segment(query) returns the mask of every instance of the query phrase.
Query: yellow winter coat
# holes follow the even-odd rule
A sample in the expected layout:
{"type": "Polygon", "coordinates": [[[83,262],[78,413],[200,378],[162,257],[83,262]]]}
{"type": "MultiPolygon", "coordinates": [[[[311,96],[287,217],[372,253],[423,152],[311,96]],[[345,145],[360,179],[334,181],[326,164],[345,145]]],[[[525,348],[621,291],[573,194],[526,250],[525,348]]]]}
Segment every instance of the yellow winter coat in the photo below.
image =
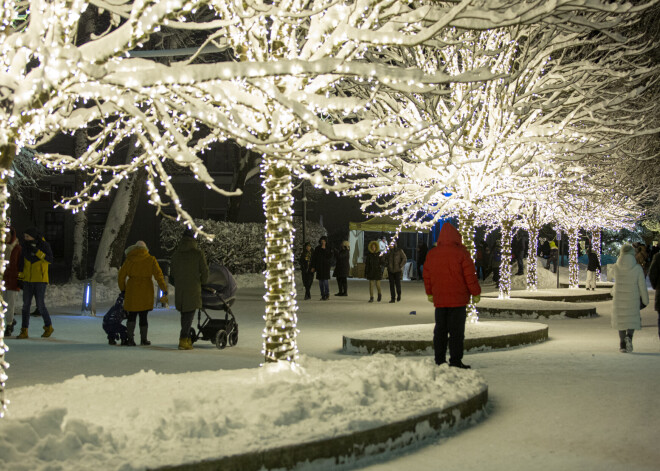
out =
{"type": "Polygon", "coordinates": [[[31,244],[25,240],[21,241],[21,257],[18,268],[18,280],[35,283],[40,282],[45,283],[49,283],[49,266],[53,261],[52,251],[49,244],[41,236],[35,240],[33,249],[31,244]]]}
{"type": "Polygon", "coordinates": [[[132,246],[127,251],[127,257],[118,274],[118,283],[120,291],[125,291],[124,304],[124,309],[128,312],[136,312],[152,310],[154,306],[154,302],[155,298],[152,277],[154,277],[160,288],[167,293],[167,286],[164,279],[162,271],[155,257],[149,254],[147,249],[139,246],[132,246]]]}

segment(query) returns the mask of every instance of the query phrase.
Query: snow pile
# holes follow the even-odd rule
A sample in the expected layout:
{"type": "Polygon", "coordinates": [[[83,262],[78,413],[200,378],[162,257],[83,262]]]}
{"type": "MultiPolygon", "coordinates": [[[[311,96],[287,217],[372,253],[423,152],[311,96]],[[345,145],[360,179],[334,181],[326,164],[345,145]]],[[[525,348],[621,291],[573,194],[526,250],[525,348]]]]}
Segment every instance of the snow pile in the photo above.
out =
{"type": "MultiPolygon", "coordinates": [[[[56,285],[55,284],[49,285],[47,289],[46,300],[47,307],[54,306],[68,306],[79,304],[82,308],[82,303],[85,283],[81,281],[72,281],[66,284],[56,285]]],[[[119,290],[116,277],[110,277],[96,283],[96,304],[113,304],[119,294],[119,290]]],[[[233,275],[239,288],[263,288],[265,279],[262,273],[247,273],[249,274],[233,275]]],[[[169,284],[169,298],[172,303],[174,299],[174,286],[169,284]]]]}
{"type": "Polygon", "coordinates": [[[23,387],[12,391],[9,412],[0,425],[0,454],[3,464],[14,471],[48,469],[84,470],[101,468],[129,470],[198,461],[342,435],[441,410],[479,394],[487,386],[476,371],[436,366],[431,359],[398,359],[391,355],[376,355],[357,359],[327,361],[304,357],[299,368],[291,370],[287,364],[267,365],[257,370],[207,371],[182,375],[160,374],[150,371],[122,377],[78,376],[58,384],[23,387]]]}

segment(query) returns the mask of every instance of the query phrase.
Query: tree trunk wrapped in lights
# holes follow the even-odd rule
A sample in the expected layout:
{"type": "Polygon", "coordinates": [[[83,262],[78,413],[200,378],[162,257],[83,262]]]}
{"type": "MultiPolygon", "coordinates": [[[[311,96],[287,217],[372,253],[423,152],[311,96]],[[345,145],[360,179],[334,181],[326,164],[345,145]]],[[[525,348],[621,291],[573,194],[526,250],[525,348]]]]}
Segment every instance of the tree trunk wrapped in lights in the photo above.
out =
{"type": "Polygon", "coordinates": [[[578,254],[579,232],[579,228],[572,228],[568,230],[569,258],[569,288],[576,289],[579,287],[579,275],[578,254]]]}
{"type": "MultiPolygon", "coordinates": [[[[463,243],[467,249],[473,261],[475,261],[475,246],[474,242],[475,232],[475,222],[474,215],[468,211],[460,211],[458,218],[459,225],[458,229],[460,234],[461,234],[463,243]]],[[[476,323],[478,320],[478,311],[475,304],[472,301],[472,296],[470,296],[470,300],[467,306],[467,312],[468,318],[471,323],[476,323]]]]}
{"type": "Polygon", "coordinates": [[[539,227],[532,227],[528,230],[529,234],[528,255],[527,270],[527,274],[526,278],[528,291],[537,291],[538,287],[538,277],[537,256],[537,252],[539,231],[539,227]]]}
{"type": "Polygon", "coordinates": [[[292,209],[292,173],[286,162],[275,158],[266,158],[262,165],[263,182],[264,189],[263,204],[266,217],[265,279],[266,293],[264,297],[266,303],[264,319],[266,324],[263,334],[263,352],[266,362],[287,361],[295,363],[299,357],[296,342],[297,332],[297,307],[295,299],[294,256],[292,248],[294,236],[292,209]]]}
{"type": "MultiPolygon", "coordinates": [[[[596,229],[592,231],[592,237],[591,246],[597,257],[600,265],[601,261],[601,229],[596,229]]],[[[599,281],[601,274],[601,270],[597,268],[596,273],[596,280],[599,281]]]]}
{"type": "MultiPolygon", "coordinates": [[[[12,175],[11,170],[7,170],[4,166],[7,161],[5,154],[8,150],[15,152],[15,146],[10,145],[3,148],[1,165],[3,169],[0,175],[0,226],[2,229],[2,250],[0,250],[0,266],[4,274],[6,262],[5,257],[5,241],[8,230],[6,226],[7,218],[7,210],[9,206],[9,193],[7,187],[7,181],[12,175]]],[[[5,321],[6,309],[7,305],[4,299],[4,281],[2,281],[2,289],[0,292],[0,300],[2,304],[0,319],[0,418],[2,418],[6,412],[9,401],[5,399],[5,383],[8,378],[6,372],[9,366],[5,359],[5,353],[9,350],[7,346],[4,342],[4,334],[6,326],[5,321]]]]}
{"type": "Polygon", "coordinates": [[[511,281],[511,264],[512,252],[511,245],[512,237],[513,219],[504,219],[501,223],[501,256],[499,280],[499,299],[510,299],[511,281]]]}

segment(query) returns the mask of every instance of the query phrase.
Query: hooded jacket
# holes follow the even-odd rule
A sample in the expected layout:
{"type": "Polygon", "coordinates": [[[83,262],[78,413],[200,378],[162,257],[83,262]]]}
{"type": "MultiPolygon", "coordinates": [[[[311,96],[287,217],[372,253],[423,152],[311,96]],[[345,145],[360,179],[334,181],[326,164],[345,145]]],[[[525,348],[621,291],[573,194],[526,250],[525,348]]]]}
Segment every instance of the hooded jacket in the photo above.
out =
{"type": "Polygon", "coordinates": [[[372,240],[368,245],[369,252],[366,257],[365,266],[365,278],[369,280],[381,280],[383,275],[382,257],[380,255],[380,245],[378,241],[372,240]]]}
{"type": "Polygon", "coordinates": [[[24,239],[21,240],[21,255],[18,266],[18,279],[24,282],[30,282],[35,283],[39,282],[48,283],[49,279],[48,273],[49,269],[49,265],[53,262],[53,255],[50,246],[36,229],[32,228],[24,232],[34,238],[31,242],[24,239]]]}
{"type": "Polygon", "coordinates": [[[154,306],[155,297],[152,277],[154,277],[160,288],[166,293],[168,288],[165,283],[162,271],[155,257],[149,254],[146,248],[134,245],[126,249],[126,259],[119,271],[118,276],[118,284],[120,291],[125,291],[124,308],[127,312],[139,312],[152,310],[154,306]]]}
{"type": "Polygon", "coordinates": [[[444,223],[437,240],[437,245],[428,252],[423,272],[426,295],[433,295],[433,303],[435,307],[458,307],[467,305],[471,296],[480,295],[481,290],[476,273],[475,266],[466,248],[462,243],[462,237],[452,224],[444,223]]]}
{"type": "Polygon", "coordinates": [[[207,282],[209,270],[204,254],[198,247],[197,241],[193,238],[189,237],[182,237],[176,250],[171,259],[171,269],[170,274],[175,287],[175,308],[181,312],[187,312],[202,308],[202,301],[201,286],[207,282]]]}
{"type": "Polygon", "coordinates": [[[619,330],[633,329],[637,330],[641,329],[640,299],[645,305],[649,305],[649,296],[642,267],[637,263],[632,246],[623,245],[618,260],[613,266],[609,276],[613,277],[615,282],[613,290],[613,308],[611,324],[614,329],[619,330]]]}

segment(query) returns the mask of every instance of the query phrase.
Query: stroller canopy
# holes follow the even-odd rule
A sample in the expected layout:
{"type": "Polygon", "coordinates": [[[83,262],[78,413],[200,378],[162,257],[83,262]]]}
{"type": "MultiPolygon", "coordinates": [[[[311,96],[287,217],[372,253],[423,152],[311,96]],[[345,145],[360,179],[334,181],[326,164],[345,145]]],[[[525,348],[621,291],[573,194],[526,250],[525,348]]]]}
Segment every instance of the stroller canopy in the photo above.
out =
{"type": "Polygon", "coordinates": [[[236,283],[232,275],[226,267],[217,263],[211,263],[209,266],[209,274],[207,282],[203,287],[214,289],[216,291],[226,300],[233,297],[237,289],[236,283]]]}

